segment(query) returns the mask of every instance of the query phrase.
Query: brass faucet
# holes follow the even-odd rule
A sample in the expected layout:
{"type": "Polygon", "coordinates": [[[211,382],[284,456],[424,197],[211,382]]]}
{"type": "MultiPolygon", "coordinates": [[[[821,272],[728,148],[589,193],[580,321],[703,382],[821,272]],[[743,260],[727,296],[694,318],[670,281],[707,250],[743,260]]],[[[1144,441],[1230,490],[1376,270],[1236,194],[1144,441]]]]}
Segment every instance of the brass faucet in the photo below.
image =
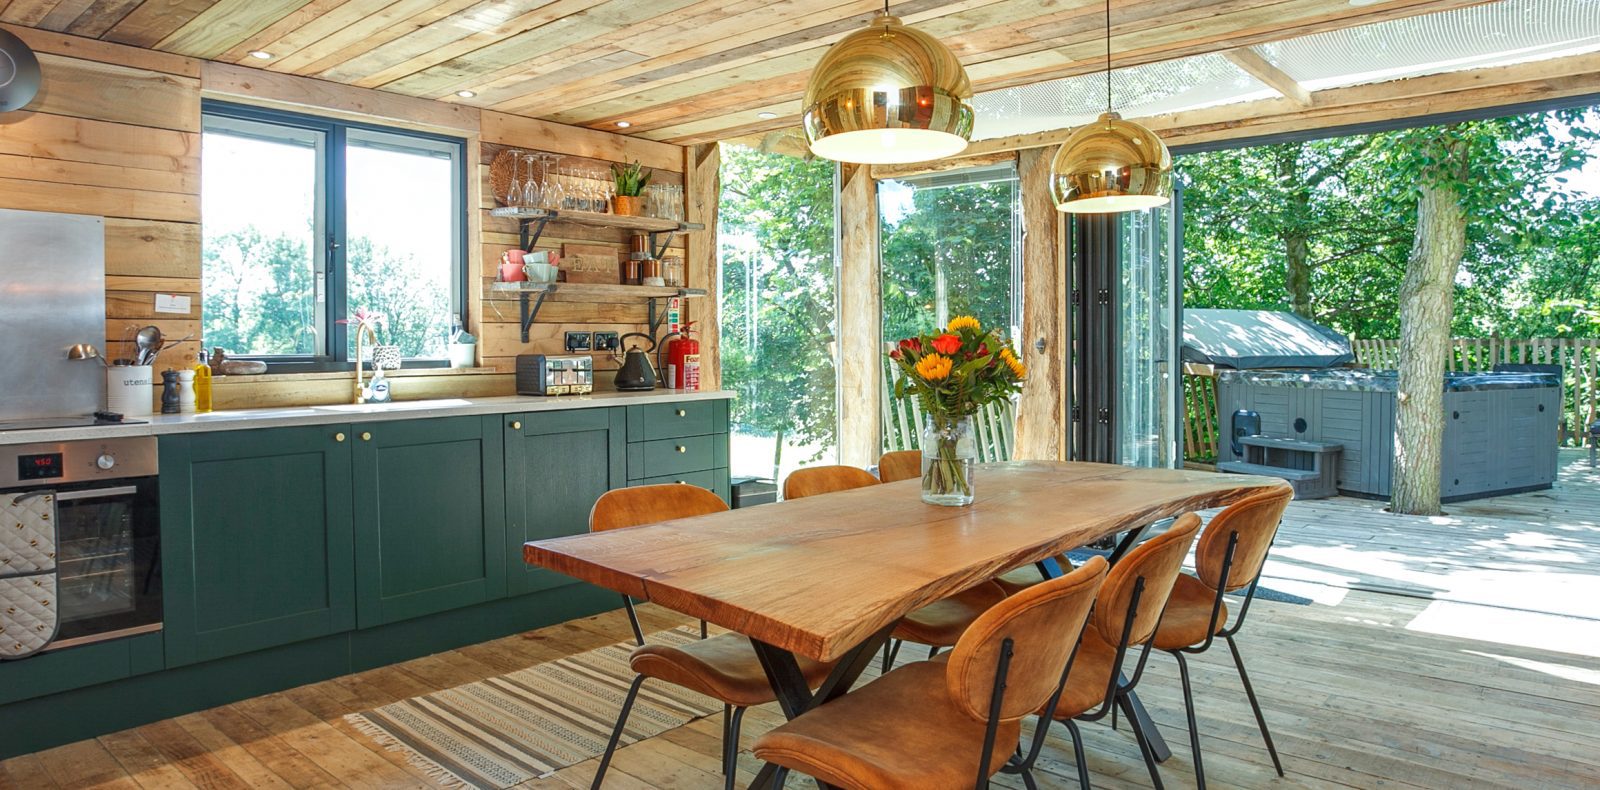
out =
{"type": "MultiPolygon", "coordinates": [[[[354,392],[354,398],[353,403],[362,404],[366,402],[365,394],[362,382],[363,370],[363,357],[364,339],[370,338],[372,346],[376,347],[378,343],[375,332],[370,323],[366,321],[361,321],[353,324],[355,329],[356,337],[356,346],[354,392]]],[[[375,369],[377,363],[374,358],[375,369]]]]}

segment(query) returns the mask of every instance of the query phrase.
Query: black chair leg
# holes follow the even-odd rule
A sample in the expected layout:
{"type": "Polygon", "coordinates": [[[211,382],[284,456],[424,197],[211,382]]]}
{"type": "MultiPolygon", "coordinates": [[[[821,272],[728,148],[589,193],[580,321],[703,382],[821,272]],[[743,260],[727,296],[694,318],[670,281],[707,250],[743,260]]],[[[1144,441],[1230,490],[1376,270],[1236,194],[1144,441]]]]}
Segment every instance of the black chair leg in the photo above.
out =
{"type": "Polygon", "coordinates": [[[903,642],[897,639],[886,640],[884,647],[884,655],[882,665],[882,672],[887,673],[891,669],[896,658],[900,647],[903,642]]]}
{"type": "Polygon", "coordinates": [[[704,620],[700,620],[700,637],[702,640],[708,638],[708,623],[704,620]]]}
{"type": "Polygon", "coordinates": [[[646,677],[642,674],[636,676],[631,685],[624,701],[614,729],[596,772],[594,780],[591,786],[592,790],[598,790],[601,786],[610,762],[624,730],[626,722],[639,691],[646,677]]]}
{"type": "Polygon", "coordinates": [[[1185,657],[1181,652],[1171,652],[1178,664],[1183,692],[1195,771],[1197,790],[1205,790],[1206,785],[1201,752],[1200,741],[1191,684],[1191,680],[1185,657]]]}
{"type": "Polygon", "coordinates": [[[1254,713],[1258,726],[1277,772],[1280,777],[1284,776],[1284,771],[1257,698],[1255,694],[1236,644],[1231,635],[1225,637],[1241,680],[1254,713]]]}
{"type": "Polygon", "coordinates": [[[1024,769],[1021,774],[1022,779],[1027,790],[1038,790],[1038,786],[1030,771],[1024,769]]]}
{"type": "Polygon", "coordinates": [[[1091,784],[1086,761],[1086,755],[1080,732],[1075,722],[1071,720],[1063,721],[1070,734],[1082,790],[1091,790],[1091,784]]]}
{"type": "Polygon", "coordinates": [[[740,735],[743,715],[747,709],[743,707],[735,707],[725,735],[724,747],[724,760],[725,790],[734,790],[737,773],[737,756],[740,750],[740,735]]]}
{"type": "Polygon", "coordinates": [[[928,657],[930,660],[937,656],[940,650],[940,646],[930,646],[929,649],[928,657]]]}
{"type": "MultiPolygon", "coordinates": [[[[1152,780],[1152,783],[1156,790],[1164,790],[1164,785],[1160,777],[1158,766],[1152,749],[1141,728],[1137,726],[1129,726],[1134,734],[1152,780]]],[[[1124,713],[1128,716],[1131,722],[1135,721],[1136,717],[1133,710],[1125,695],[1118,693],[1116,702],[1120,706],[1130,706],[1124,709],[1124,713]]]]}

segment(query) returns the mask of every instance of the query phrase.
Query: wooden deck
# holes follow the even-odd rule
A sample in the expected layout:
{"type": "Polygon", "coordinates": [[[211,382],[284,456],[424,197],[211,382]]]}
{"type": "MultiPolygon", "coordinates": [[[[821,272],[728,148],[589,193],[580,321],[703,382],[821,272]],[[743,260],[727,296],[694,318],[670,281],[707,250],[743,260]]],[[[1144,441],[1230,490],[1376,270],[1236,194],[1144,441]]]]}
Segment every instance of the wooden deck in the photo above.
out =
{"type": "MultiPolygon", "coordinates": [[[[1600,477],[1569,451],[1556,490],[1453,505],[1440,520],[1390,516],[1380,504],[1342,498],[1293,504],[1263,584],[1283,600],[1259,600],[1240,641],[1288,771],[1285,780],[1274,776],[1225,650],[1193,661],[1208,776],[1212,787],[1580,788],[1600,786],[1600,751],[1593,740],[1600,702],[1600,477]]],[[[231,787],[427,787],[428,779],[348,727],[341,715],[629,638],[626,621],[613,613],[287,691],[0,763],[0,787],[226,788],[231,787]]],[[[720,788],[717,770],[718,719],[702,720],[619,751],[607,788],[720,788]]],[[[1193,787],[1175,665],[1161,655],[1153,657],[1140,692],[1176,753],[1162,770],[1169,787],[1193,787]]],[[[1092,724],[1084,728],[1096,788],[1145,788],[1150,785],[1130,735],[1092,724]]],[[[1045,787],[1077,787],[1069,746],[1052,738],[1039,778],[1045,787]]],[[[592,761],[524,785],[529,788],[588,787],[592,761]]],[[[755,710],[746,718],[746,741],[780,720],[776,711],[755,710]]],[[[640,610],[650,629],[679,625],[684,618],[647,605],[640,610]]],[[[739,765],[744,781],[759,767],[746,752],[739,765]]],[[[1007,776],[997,786],[1021,787],[1007,776]]]]}

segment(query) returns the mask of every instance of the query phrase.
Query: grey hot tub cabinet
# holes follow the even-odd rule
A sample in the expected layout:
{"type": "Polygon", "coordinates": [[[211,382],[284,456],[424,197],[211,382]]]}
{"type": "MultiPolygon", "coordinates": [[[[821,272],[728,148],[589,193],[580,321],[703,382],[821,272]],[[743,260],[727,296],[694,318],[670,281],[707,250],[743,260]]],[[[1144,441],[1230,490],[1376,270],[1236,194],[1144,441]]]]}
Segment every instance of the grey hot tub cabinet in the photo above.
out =
{"type": "MultiPolygon", "coordinates": [[[[1261,435],[1342,443],[1337,485],[1340,493],[1379,498],[1390,496],[1394,442],[1394,412],[1397,372],[1341,369],[1219,371],[1217,404],[1222,435],[1230,435],[1233,413],[1243,408],[1260,414],[1261,435]]],[[[1442,497],[1447,500],[1462,500],[1551,487],[1556,477],[1560,396],[1558,377],[1548,374],[1462,373],[1448,375],[1444,384],[1445,427],[1442,472],[1442,497]]],[[[1221,447],[1222,460],[1235,459],[1226,440],[1221,447]]]]}

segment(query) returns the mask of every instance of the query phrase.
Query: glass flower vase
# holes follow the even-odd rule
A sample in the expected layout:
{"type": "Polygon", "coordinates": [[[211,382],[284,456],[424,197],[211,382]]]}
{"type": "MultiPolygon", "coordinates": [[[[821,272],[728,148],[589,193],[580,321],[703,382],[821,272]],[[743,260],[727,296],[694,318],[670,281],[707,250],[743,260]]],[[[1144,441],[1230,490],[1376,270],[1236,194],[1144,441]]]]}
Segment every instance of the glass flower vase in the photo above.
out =
{"type": "Polygon", "coordinates": [[[923,456],[921,498],[926,503],[944,506],[969,506],[974,498],[974,476],[977,451],[973,421],[970,416],[954,420],[941,420],[929,415],[925,420],[921,442],[923,456]]]}

